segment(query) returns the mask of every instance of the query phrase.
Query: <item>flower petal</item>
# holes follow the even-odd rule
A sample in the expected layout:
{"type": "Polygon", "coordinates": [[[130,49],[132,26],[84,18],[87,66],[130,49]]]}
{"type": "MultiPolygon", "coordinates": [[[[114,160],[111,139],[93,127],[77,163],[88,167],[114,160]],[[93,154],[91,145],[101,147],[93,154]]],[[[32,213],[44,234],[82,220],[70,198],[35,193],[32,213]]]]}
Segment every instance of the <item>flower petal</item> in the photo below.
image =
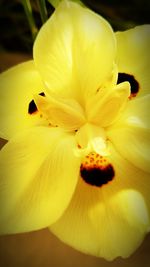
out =
{"type": "Polygon", "coordinates": [[[43,127],[35,127],[13,138],[5,145],[0,154],[0,211],[1,215],[0,220],[0,232],[4,234],[29,231],[39,229],[45,227],[54,222],[59,218],[67,207],[76,185],[79,171],[79,158],[75,158],[73,151],[76,145],[74,137],[66,134],[58,129],[43,127]]]}
{"type": "Polygon", "coordinates": [[[88,121],[89,121],[96,124],[96,125],[100,125],[102,127],[106,127],[113,123],[115,121],[122,111],[127,103],[128,99],[130,95],[130,84],[127,82],[123,82],[112,88],[106,92],[103,92],[103,90],[101,90],[93,97],[88,100],[87,105],[87,113],[88,121]]]}
{"type": "Polygon", "coordinates": [[[150,118],[150,108],[149,110],[150,102],[150,94],[143,97],[137,98],[134,100],[129,102],[127,107],[125,111],[117,122],[108,129],[107,133],[108,137],[113,143],[116,148],[120,153],[124,157],[134,164],[134,165],[143,170],[150,172],[150,118]]]}
{"type": "Polygon", "coordinates": [[[115,178],[107,184],[99,188],[97,187],[91,186],[80,179],[77,188],[69,206],[61,218],[54,224],[50,228],[54,234],[67,244],[83,252],[111,260],[118,256],[127,257],[138,247],[143,239],[145,234],[149,231],[150,223],[148,211],[146,205],[149,205],[149,212],[150,210],[150,200],[149,191],[150,189],[149,176],[136,168],[127,161],[120,157],[118,153],[110,145],[110,159],[115,171],[115,178]]]}
{"type": "Polygon", "coordinates": [[[33,61],[28,61],[30,62],[23,63],[11,68],[0,75],[0,114],[1,122],[0,129],[1,137],[7,139],[11,138],[15,134],[19,131],[23,130],[37,124],[42,124],[38,114],[30,115],[28,112],[29,105],[33,98],[33,95],[43,92],[44,88],[40,77],[34,66],[33,61]]]}
{"type": "Polygon", "coordinates": [[[139,92],[136,97],[149,93],[149,89],[150,77],[149,73],[150,67],[150,55],[149,51],[150,43],[150,25],[141,25],[143,26],[138,26],[132,29],[122,32],[117,32],[116,35],[118,47],[117,52],[117,60],[118,70],[120,73],[124,73],[128,74],[133,75],[135,79],[139,84],[139,92]]]}
{"type": "Polygon", "coordinates": [[[68,97],[76,96],[79,100],[96,91],[96,90],[106,79],[111,73],[114,65],[113,64],[116,48],[116,40],[110,25],[101,17],[95,13],[77,4],[70,1],[62,1],[52,16],[42,28],[39,33],[35,42],[34,49],[34,58],[36,65],[40,72],[48,88],[54,92],[68,97]]]}
{"type": "Polygon", "coordinates": [[[73,131],[77,129],[82,125],[85,123],[85,118],[83,110],[79,103],[73,99],[63,99],[59,97],[56,98],[55,96],[51,95],[47,95],[47,96],[43,98],[42,96],[38,95],[37,94],[34,98],[36,104],[39,110],[49,121],[52,125],[56,125],[65,129],[66,130],[73,131]]]}

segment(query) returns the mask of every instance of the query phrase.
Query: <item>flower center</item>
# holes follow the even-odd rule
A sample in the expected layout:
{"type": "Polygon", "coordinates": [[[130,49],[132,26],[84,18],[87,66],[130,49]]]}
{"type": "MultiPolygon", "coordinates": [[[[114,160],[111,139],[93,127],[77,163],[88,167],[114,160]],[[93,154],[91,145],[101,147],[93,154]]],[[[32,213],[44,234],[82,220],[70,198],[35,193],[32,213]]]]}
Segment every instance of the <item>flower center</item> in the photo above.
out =
{"type": "Polygon", "coordinates": [[[80,174],[84,181],[89,184],[95,186],[100,187],[105,184],[106,184],[111,181],[112,181],[115,175],[115,172],[113,167],[112,164],[110,164],[107,158],[107,157],[102,156],[94,152],[92,152],[88,154],[83,161],[80,167],[80,174]]]}

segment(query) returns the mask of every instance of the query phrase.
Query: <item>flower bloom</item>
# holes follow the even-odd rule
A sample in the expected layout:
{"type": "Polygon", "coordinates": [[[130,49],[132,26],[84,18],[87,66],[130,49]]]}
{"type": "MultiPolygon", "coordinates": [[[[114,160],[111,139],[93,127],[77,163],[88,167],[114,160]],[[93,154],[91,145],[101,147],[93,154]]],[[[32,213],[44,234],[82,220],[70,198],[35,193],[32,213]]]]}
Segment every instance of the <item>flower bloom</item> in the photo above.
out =
{"type": "Polygon", "coordinates": [[[0,116],[1,120],[0,131],[1,137],[9,140],[0,153],[0,232],[4,234],[31,231],[47,227],[64,242],[83,252],[111,260],[118,256],[127,257],[137,248],[150,228],[150,163],[149,150],[150,146],[149,93],[149,77],[150,61],[148,52],[150,43],[150,26],[146,25],[122,32],[114,33],[110,25],[101,17],[88,9],[70,1],[62,1],[52,16],[41,29],[36,39],[33,50],[33,60],[26,62],[14,67],[0,75],[0,116]]]}

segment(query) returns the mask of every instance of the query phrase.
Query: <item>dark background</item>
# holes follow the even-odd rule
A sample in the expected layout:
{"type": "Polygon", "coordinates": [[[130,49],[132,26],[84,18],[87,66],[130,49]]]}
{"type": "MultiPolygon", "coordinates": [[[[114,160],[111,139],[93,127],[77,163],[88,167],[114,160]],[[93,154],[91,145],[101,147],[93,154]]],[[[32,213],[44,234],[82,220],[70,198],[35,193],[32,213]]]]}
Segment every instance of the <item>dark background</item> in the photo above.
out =
{"type": "MultiPolygon", "coordinates": [[[[23,7],[20,0],[0,0],[0,51],[9,51],[27,53],[32,54],[32,46],[33,42],[32,38],[26,17],[23,7]]],[[[141,24],[150,23],[150,0],[98,0],[83,0],[84,3],[92,9],[106,18],[111,24],[114,30],[122,30],[141,24]]],[[[31,0],[33,12],[37,27],[40,28],[42,24],[39,12],[38,5],[36,0],[31,0]]],[[[46,1],[48,13],[49,17],[54,10],[52,6],[46,1]]]]}

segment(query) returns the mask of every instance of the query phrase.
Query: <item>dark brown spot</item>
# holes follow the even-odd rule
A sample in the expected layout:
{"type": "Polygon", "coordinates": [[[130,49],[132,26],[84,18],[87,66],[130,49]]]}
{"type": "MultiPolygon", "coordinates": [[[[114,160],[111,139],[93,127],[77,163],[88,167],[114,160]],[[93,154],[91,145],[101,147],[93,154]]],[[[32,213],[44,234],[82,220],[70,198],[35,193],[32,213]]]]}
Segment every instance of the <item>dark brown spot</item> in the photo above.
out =
{"type": "Polygon", "coordinates": [[[81,176],[85,182],[91,185],[95,186],[100,187],[105,184],[112,180],[115,174],[113,166],[110,164],[104,167],[105,166],[96,166],[96,165],[89,167],[85,167],[87,166],[82,164],[80,168],[80,172],[81,176]]]}
{"type": "MultiPolygon", "coordinates": [[[[31,100],[30,104],[29,102],[28,110],[28,114],[32,115],[36,113],[38,110],[36,105],[34,101],[35,100],[31,100]]],[[[46,93],[42,92],[40,93],[39,94],[39,95],[44,96],[46,95],[44,94],[46,93]]],[[[41,118],[41,115],[40,116],[41,118]]]]}
{"type": "Polygon", "coordinates": [[[28,113],[31,115],[38,111],[37,107],[33,99],[29,104],[28,109],[28,113]]]}
{"type": "Polygon", "coordinates": [[[40,93],[38,94],[45,97],[45,93],[43,92],[42,92],[40,93]]]}
{"type": "Polygon", "coordinates": [[[118,77],[117,84],[122,83],[120,82],[128,81],[130,83],[131,89],[131,94],[129,98],[135,97],[139,91],[139,84],[133,75],[132,75],[125,73],[118,73],[118,77]]]}

